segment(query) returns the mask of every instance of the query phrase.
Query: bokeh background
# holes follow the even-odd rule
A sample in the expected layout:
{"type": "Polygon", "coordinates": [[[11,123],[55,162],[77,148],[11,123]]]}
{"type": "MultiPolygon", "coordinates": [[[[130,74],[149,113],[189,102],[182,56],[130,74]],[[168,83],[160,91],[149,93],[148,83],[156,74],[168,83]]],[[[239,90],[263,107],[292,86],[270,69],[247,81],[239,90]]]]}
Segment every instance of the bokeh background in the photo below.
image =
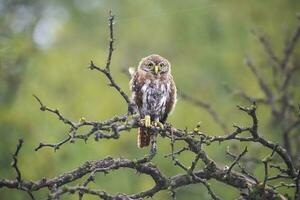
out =
{"type": "MultiPolygon", "coordinates": [[[[67,117],[76,121],[83,117],[90,120],[103,120],[125,112],[127,108],[120,96],[112,89],[108,87],[105,78],[100,74],[87,68],[91,59],[99,66],[105,63],[107,52],[108,35],[107,18],[110,9],[116,17],[115,32],[115,48],[112,64],[112,73],[124,90],[128,93],[128,76],[122,72],[129,67],[136,67],[141,58],[153,53],[158,53],[169,59],[173,66],[172,70],[178,89],[198,99],[209,102],[231,128],[233,123],[248,125],[250,122],[249,118],[237,110],[235,105],[245,103],[231,96],[224,88],[224,83],[230,87],[243,89],[251,96],[262,96],[254,77],[244,65],[243,60],[246,54],[251,55],[259,66],[271,65],[256,38],[250,31],[255,29],[266,33],[277,53],[280,54],[287,35],[291,33],[297,22],[296,15],[300,8],[299,0],[258,0],[248,1],[170,0],[158,1],[141,0],[137,1],[127,0],[120,1],[98,0],[63,0],[45,1],[29,0],[25,1],[11,0],[0,0],[0,178],[11,178],[16,175],[10,166],[11,156],[19,137],[26,141],[19,157],[19,165],[25,179],[35,180],[44,177],[52,177],[79,166],[87,160],[101,159],[109,155],[115,157],[138,158],[147,153],[147,149],[138,149],[136,145],[136,131],[123,134],[119,140],[101,140],[97,143],[91,139],[86,144],[80,141],[62,146],[57,152],[47,147],[35,153],[34,149],[40,141],[54,143],[64,138],[68,129],[54,116],[48,113],[42,113],[32,94],[39,96],[47,106],[59,109],[67,117]]],[[[153,185],[152,179],[130,170],[119,170],[106,175],[97,174],[95,187],[115,194],[119,192],[132,193],[147,189],[153,185]]],[[[168,121],[178,128],[193,128],[201,121],[201,130],[211,135],[222,135],[223,132],[206,111],[180,99],[175,110],[168,121]]],[[[158,154],[153,161],[169,176],[184,172],[175,168],[170,160],[162,156],[170,151],[169,142],[159,137],[158,154]]],[[[178,189],[178,199],[210,199],[205,188],[200,184],[178,189]]],[[[280,137],[268,125],[269,110],[261,106],[258,113],[261,124],[261,129],[267,138],[280,142],[280,137]]],[[[206,151],[216,160],[220,166],[230,164],[230,160],[225,154],[225,149],[228,143],[206,147],[206,151]]],[[[211,180],[213,191],[225,199],[235,199],[238,195],[238,191],[231,187],[211,180]]],[[[0,189],[0,199],[28,199],[27,194],[22,192],[0,189]]],[[[269,151],[250,144],[249,151],[257,158],[263,158],[269,151]]],[[[259,164],[253,169],[254,173],[263,179],[263,166],[259,164]]],[[[152,199],[168,199],[168,191],[157,193],[152,199]]],[[[194,157],[190,154],[183,154],[181,158],[187,165],[194,157]]],[[[39,200],[47,194],[45,190],[35,194],[39,200]]],[[[241,151],[245,144],[235,143],[237,152],[241,151]]],[[[64,197],[66,199],[76,199],[77,195],[64,197]]],[[[85,199],[94,199],[88,195],[85,199]]]]}

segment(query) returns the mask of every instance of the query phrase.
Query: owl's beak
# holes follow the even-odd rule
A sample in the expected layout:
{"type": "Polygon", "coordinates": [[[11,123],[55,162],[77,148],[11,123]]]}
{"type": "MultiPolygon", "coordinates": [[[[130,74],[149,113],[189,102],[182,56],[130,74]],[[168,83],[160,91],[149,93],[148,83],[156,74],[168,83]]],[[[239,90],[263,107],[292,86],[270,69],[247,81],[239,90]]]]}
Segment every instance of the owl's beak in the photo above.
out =
{"type": "Polygon", "coordinates": [[[154,73],[157,74],[158,74],[159,70],[160,70],[160,66],[159,65],[155,65],[154,69],[154,73]]]}

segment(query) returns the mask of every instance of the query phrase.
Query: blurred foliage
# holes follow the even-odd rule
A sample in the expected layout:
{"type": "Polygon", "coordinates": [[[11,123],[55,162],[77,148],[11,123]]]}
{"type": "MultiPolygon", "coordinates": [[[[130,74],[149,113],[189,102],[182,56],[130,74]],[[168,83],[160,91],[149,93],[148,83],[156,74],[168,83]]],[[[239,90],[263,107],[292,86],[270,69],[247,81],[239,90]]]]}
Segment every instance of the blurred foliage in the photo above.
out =
{"type": "MultiPolygon", "coordinates": [[[[234,0],[227,1],[191,0],[184,1],[176,0],[154,1],[142,0],[138,1],[78,0],[71,1],[63,0],[46,1],[28,0],[24,1],[14,0],[0,0],[0,177],[13,177],[14,173],[10,166],[11,155],[19,138],[24,138],[25,144],[20,154],[19,164],[25,178],[34,180],[43,177],[51,177],[73,168],[90,159],[100,159],[109,155],[136,158],[144,155],[148,151],[138,149],[136,145],[136,131],[126,134],[116,141],[89,141],[85,144],[80,142],[66,145],[56,152],[51,149],[44,149],[35,153],[34,148],[40,141],[55,142],[63,138],[67,130],[55,117],[40,112],[31,94],[37,94],[47,106],[58,107],[68,117],[75,120],[81,117],[94,120],[102,120],[126,111],[126,107],[117,93],[106,85],[106,81],[100,74],[87,70],[90,59],[99,65],[104,64],[106,58],[108,33],[107,22],[108,11],[112,10],[116,17],[115,33],[116,41],[116,50],[113,57],[112,70],[118,82],[128,92],[128,77],[121,71],[132,66],[136,67],[140,59],[152,53],[160,54],[171,60],[173,73],[178,88],[186,93],[210,103],[226,120],[227,125],[249,123],[249,118],[235,109],[236,104],[241,103],[225,92],[223,85],[225,83],[234,88],[242,88],[254,97],[262,95],[250,72],[243,64],[243,57],[248,53],[254,57],[259,66],[269,65],[268,60],[257,40],[249,31],[254,28],[263,31],[268,35],[275,50],[282,49],[286,36],[290,35],[297,22],[295,15],[300,7],[298,0],[265,0],[242,1],[234,0]]],[[[113,193],[131,193],[146,189],[153,185],[152,181],[144,176],[138,176],[130,170],[121,170],[105,176],[98,174],[95,186],[113,193]]],[[[179,99],[176,110],[168,120],[178,128],[194,128],[198,121],[202,122],[201,131],[213,134],[223,134],[207,112],[179,99]]],[[[162,157],[170,150],[167,140],[159,139],[159,152],[154,161],[168,175],[183,172],[172,167],[171,161],[162,157]]],[[[179,190],[177,199],[210,199],[203,185],[194,185],[179,190]]],[[[258,112],[262,130],[267,138],[280,142],[280,137],[268,125],[269,111],[262,106],[258,112]]],[[[210,146],[206,148],[212,158],[216,159],[220,165],[230,164],[230,160],[225,155],[225,149],[228,143],[224,143],[217,148],[210,146]]],[[[229,186],[211,180],[215,192],[226,199],[237,198],[237,191],[229,186]]],[[[1,189],[0,194],[1,199],[28,199],[27,194],[1,189]]],[[[259,159],[264,157],[269,151],[250,144],[249,151],[259,159]]],[[[263,178],[263,167],[260,163],[253,172],[263,178]]],[[[160,192],[153,199],[167,199],[168,192],[160,192]]],[[[182,158],[186,164],[194,158],[185,153],[182,158]]],[[[245,144],[236,143],[237,151],[241,151],[245,144]]],[[[43,190],[36,195],[45,195],[43,190]]]]}

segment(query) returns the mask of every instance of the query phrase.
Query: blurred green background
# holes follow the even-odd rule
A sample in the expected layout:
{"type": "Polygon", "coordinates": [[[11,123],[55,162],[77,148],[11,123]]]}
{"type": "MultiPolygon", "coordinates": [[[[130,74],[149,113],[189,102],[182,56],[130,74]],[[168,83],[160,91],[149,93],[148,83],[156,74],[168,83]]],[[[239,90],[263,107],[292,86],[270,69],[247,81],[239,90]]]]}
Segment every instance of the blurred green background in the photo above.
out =
{"type": "MultiPolygon", "coordinates": [[[[253,76],[242,62],[246,54],[250,54],[260,66],[269,65],[266,55],[255,37],[249,31],[255,29],[265,32],[270,38],[276,53],[280,54],[285,40],[297,23],[296,14],[299,10],[300,4],[298,0],[260,0],[246,1],[172,0],[156,1],[142,0],[138,1],[80,0],[28,1],[0,0],[0,178],[14,178],[15,174],[10,166],[11,154],[14,150],[18,138],[23,138],[25,143],[19,157],[19,165],[25,179],[37,180],[43,177],[52,177],[79,166],[87,160],[101,159],[109,155],[115,157],[138,158],[147,153],[147,149],[138,149],[136,145],[136,130],[129,133],[124,133],[119,140],[103,140],[96,142],[91,139],[86,144],[80,141],[62,146],[57,152],[47,147],[35,153],[34,149],[40,141],[54,143],[64,138],[68,129],[54,116],[48,113],[42,113],[32,94],[39,96],[47,106],[58,108],[67,117],[76,121],[83,117],[89,120],[103,120],[128,111],[120,96],[112,89],[108,87],[105,78],[100,74],[87,68],[91,59],[98,65],[105,64],[107,52],[108,34],[107,20],[109,9],[116,15],[115,34],[116,41],[112,64],[112,72],[117,81],[128,94],[128,76],[121,71],[127,68],[136,66],[141,58],[155,52],[169,59],[173,67],[172,72],[178,88],[187,94],[210,103],[219,113],[229,127],[234,123],[247,125],[251,120],[235,108],[235,104],[246,103],[233,98],[224,89],[224,83],[233,88],[245,89],[250,96],[263,96],[253,76]]],[[[104,176],[99,174],[93,187],[106,190],[111,193],[132,193],[147,189],[154,184],[150,178],[142,175],[138,176],[133,170],[120,170],[104,176]]],[[[179,99],[175,110],[168,121],[178,128],[194,128],[198,121],[202,122],[201,131],[214,135],[223,135],[222,131],[206,111],[179,99]]],[[[183,171],[174,167],[169,159],[162,156],[170,151],[169,142],[165,139],[159,138],[158,153],[154,160],[164,173],[170,176],[183,171]]],[[[200,184],[178,189],[178,199],[210,199],[205,188],[200,184]]],[[[215,144],[206,148],[207,152],[220,166],[231,164],[225,153],[225,149],[229,142],[221,145],[215,144]]],[[[260,107],[258,114],[265,137],[279,142],[281,137],[271,130],[268,124],[269,113],[267,108],[260,107]]],[[[226,200],[238,197],[238,191],[231,187],[211,180],[215,192],[226,200]]],[[[26,193],[4,189],[0,189],[0,199],[29,199],[26,193]]],[[[261,149],[256,145],[249,145],[249,152],[261,159],[270,152],[265,149],[261,149]]],[[[263,180],[263,167],[260,163],[253,172],[263,180]]],[[[168,199],[168,190],[155,195],[152,199],[168,199]]],[[[194,157],[190,154],[183,154],[180,158],[188,165],[194,157]]],[[[35,193],[39,200],[46,195],[46,189],[35,193]]],[[[236,143],[237,152],[242,150],[245,144],[236,143]]],[[[77,195],[64,197],[66,199],[78,199],[77,195]]],[[[95,199],[86,195],[84,199],[95,199]]]]}

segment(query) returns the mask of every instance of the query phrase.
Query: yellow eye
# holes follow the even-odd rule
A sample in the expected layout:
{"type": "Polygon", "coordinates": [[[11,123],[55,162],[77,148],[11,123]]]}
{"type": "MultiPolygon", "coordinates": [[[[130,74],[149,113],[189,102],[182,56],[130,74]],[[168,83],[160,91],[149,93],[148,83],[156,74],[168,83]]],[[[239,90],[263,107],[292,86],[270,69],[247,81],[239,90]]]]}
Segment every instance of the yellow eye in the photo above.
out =
{"type": "Polygon", "coordinates": [[[162,63],[160,63],[160,67],[164,67],[165,65],[162,63]]]}
{"type": "Polygon", "coordinates": [[[153,63],[151,61],[148,65],[149,67],[153,67],[153,63]]]}

